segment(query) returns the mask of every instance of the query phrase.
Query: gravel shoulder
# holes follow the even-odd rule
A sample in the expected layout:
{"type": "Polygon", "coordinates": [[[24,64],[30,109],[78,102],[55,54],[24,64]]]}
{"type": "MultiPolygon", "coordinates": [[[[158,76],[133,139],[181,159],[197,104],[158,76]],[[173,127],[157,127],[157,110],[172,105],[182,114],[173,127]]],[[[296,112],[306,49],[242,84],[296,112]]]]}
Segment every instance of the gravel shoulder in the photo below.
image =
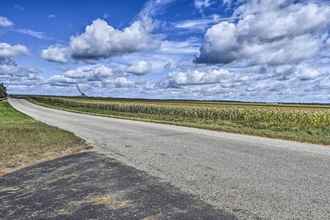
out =
{"type": "Polygon", "coordinates": [[[330,219],[330,147],[323,146],[226,133],[190,128],[100,117],[60,111],[34,105],[24,100],[10,100],[11,104],[17,109],[45,123],[73,132],[96,146],[97,151],[154,176],[159,177],[186,192],[191,193],[222,210],[230,210],[238,219],[256,219],[260,217],[267,219],[330,219]]]}

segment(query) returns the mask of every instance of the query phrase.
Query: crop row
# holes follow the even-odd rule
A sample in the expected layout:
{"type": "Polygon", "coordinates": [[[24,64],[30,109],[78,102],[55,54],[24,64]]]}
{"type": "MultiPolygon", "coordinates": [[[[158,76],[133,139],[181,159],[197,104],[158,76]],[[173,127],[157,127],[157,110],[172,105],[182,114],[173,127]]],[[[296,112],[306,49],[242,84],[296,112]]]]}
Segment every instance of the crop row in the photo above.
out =
{"type": "Polygon", "coordinates": [[[167,106],[154,104],[132,103],[112,103],[110,102],[105,104],[93,103],[82,103],[78,101],[55,98],[37,97],[36,100],[43,103],[55,105],[72,108],[99,109],[100,110],[115,112],[134,113],[139,113],[155,115],[167,116],[175,119],[179,118],[185,120],[210,120],[215,122],[220,121],[230,121],[247,123],[251,124],[256,123],[265,123],[273,127],[276,126],[295,127],[299,128],[304,127],[308,127],[321,128],[330,126],[330,111],[326,110],[314,111],[286,111],[274,108],[268,109],[261,109],[256,107],[246,108],[233,107],[227,108],[213,108],[196,106],[196,107],[180,105],[176,106],[167,106]]]}

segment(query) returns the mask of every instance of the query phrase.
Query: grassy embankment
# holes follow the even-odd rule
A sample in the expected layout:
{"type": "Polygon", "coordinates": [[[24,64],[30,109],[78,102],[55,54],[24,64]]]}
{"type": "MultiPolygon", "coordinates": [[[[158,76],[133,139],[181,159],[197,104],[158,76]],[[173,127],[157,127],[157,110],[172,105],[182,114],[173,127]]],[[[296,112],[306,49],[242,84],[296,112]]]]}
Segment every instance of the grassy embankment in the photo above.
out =
{"type": "Polygon", "coordinates": [[[72,111],[138,120],[149,121],[179,125],[223,131],[246,134],[305,142],[330,145],[330,108],[326,106],[300,105],[280,105],[213,102],[187,101],[160,101],[136,100],[93,98],[37,97],[33,97],[29,99],[36,103],[47,106],[72,111]]]}
{"type": "Polygon", "coordinates": [[[7,101],[0,101],[0,176],[9,170],[33,163],[40,160],[51,159],[64,154],[73,153],[87,148],[87,145],[82,140],[71,133],[55,128],[34,120],[31,118],[17,111],[11,107],[7,101]]]}

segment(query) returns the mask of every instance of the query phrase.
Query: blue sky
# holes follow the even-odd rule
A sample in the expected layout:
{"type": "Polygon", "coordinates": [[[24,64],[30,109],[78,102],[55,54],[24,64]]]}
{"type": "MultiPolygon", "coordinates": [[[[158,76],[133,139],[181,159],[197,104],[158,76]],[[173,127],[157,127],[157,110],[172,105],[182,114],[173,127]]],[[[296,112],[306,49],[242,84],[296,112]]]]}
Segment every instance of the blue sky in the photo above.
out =
{"type": "Polygon", "coordinates": [[[120,1],[102,0],[68,1],[16,0],[3,0],[0,4],[0,81],[7,85],[11,93],[62,95],[78,95],[77,86],[90,96],[102,96],[152,98],[219,99],[251,101],[298,102],[329,102],[330,98],[329,54],[330,50],[329,28],[330,24],[330,6],[328,1],[306,0],[165,0],[124,0],[120,1]]]}

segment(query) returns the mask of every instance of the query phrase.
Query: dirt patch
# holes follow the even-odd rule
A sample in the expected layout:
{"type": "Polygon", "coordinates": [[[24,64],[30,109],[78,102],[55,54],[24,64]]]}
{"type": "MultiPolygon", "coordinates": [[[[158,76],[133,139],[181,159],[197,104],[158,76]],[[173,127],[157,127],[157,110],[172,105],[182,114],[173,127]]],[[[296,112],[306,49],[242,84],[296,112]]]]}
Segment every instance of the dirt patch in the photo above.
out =
{"type": "Polygon", "coordinates": [[[17,155],[16,159],[12,161],[7,161],[8,165],[5,167],[0,167],[0,177],[8,174],[15,171],[22,169],[26,167],[29,167],[39,163],[48,161],[62,158],[63,157],[80,153],[87,152],[88,152],[93,149],[93,146],[89,145],[82,145],[84,146],[74,148],[70,148],[63,150],[65,151],[57,152],[50,152],[44,153],[41,157],[44,159],[37,160],[30,162],[28,162],[23,159],[25,155],[17,155]]]}
{"type": "Polygon", "coordinates": [[[94,205],[109,205],[115,209],[125,208],[129,207],[129,201],[119,201],[114,197],[110,195],[104,195],[102,196],[97,196],[90,198],[88,202],[94,205]]]}

